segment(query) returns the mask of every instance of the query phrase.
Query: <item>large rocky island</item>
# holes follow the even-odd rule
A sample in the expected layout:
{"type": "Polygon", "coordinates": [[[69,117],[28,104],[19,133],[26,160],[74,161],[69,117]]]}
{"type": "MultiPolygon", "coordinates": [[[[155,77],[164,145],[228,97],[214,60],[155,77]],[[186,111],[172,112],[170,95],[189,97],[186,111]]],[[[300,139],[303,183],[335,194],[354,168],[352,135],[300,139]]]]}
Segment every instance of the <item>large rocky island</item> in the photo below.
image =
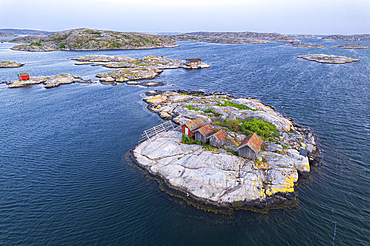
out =
{"type": "Polygon", "coordinates": [[[29,43],[31,44],[17,45],[11,48],[12,50],[31,51],[53,51],[57,50],[68,51],[109,50],[140,49],[146,49],[159,48],[174,47],[178,46],[174,40],[160,35],[129,32],[120,32],[101,30],[95,30],[84,28],[67,30],[50,34],[45,36],[27,36],[13,39],[11,42],[20,43],[29,43]]]}
{"type": "Polygon", "coordinates": [[[320,159],[315,136],[310,129],[294,125],[289,119],[257,100],[249,98],[236,98],[226,95],[217,95],[193,92],[169,92],[151,91],[144,100],[148,105],[149,110],[158,114],[161,118],[169,120],[178,125],[183,125],[195,119],[200,119],[209,125],[205,129],[215,129],[210,134],[217,134],[222,131],[227,140],[221,148],[212,147],[210,144],[197,142],[193,139],[182,134],[180,129],[160,133],[141,143],[132,150],[130,155],[134,162],[151,174],[165,181],[166,186],[172,191],[178,192],[183,199],[204,206],[220,209],[228,209],[236,207],[257,209],[291,205],[296,203],[295,187],[299,178],[307,178],[310,173],[310,165],[318,165],[320,159]],[[255,159],[250,159],[238,156],[238,145],[245,143],[245,137],[255,132],[263,141],[262,146],[255,159]]]}
{"type": "Polygon", "coordinates": [[[191,32],[193,33],[178,34],[174,35],[170,35],[170,37],[177,41],[184,41],[199,42],[214,43],[237,44],[264,44],[267,42],[295,42],[300,40],[293,37],[289,37],[285,35],[277,33],[267,33],[245,32],[191,32]]]}

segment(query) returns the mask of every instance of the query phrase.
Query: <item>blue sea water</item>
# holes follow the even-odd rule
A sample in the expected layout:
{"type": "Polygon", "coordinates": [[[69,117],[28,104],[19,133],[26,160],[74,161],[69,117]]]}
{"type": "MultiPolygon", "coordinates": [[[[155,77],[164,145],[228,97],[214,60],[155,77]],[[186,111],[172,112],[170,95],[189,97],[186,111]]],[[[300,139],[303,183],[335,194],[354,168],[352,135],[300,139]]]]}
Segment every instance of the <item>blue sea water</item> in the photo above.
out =
{"type": "MultiPolygon", "coordinates": [[[[231,45],[181,42],[181,46],[176,48],[145,50],[33,53],[10,50],[11,44],[0,44],[0,59],[26,63],[22,68],[0,69],[0,81],[16,80],[18,73],[28,72],[32,75],[52,75],[66,72],[96,81],[95,74],[111,70],[101,67],[75,66],[71,58],[93,54],[119,55],[137,57],[156,55],[179,59],[198,57],[212,66],[208,69],[196,70],[166,70],[155,81],[165,81],[168,85],[158,89],[197,89],[228,92],[240,96],[257,98],[300,123],[313,128],[318,137],[324,165],[313,169],[311,178],[297,186],[299,202],[295,208],[283,210],[271,210],[267,215],[246,211],[236,211],[230,216],[198,210],[160,190],[158,183],[126,161],[126,153],[137,144],[143,130],[163,122],[159,117],[147,111],[141,100],[144,92],[154,89],[123,84],[112,86],[97,84],[73,84],[45,90],[41,85],[26,88],[8,89],[5,84],[0,85],[0,245],[370,245],[370,153],[370,50],[341,50],[332,47],[346,42],[324,42],[308,38],[307,42],[325,45],[324,49],[288,47],[281,43],[231,45]],[[297,56],[312,53],[332,54],[358,58],[361,62],[340,65],[316,63],[297,58],[297,56]]],[[[357,42],[369,47],[370,42],[357,42]]]]}

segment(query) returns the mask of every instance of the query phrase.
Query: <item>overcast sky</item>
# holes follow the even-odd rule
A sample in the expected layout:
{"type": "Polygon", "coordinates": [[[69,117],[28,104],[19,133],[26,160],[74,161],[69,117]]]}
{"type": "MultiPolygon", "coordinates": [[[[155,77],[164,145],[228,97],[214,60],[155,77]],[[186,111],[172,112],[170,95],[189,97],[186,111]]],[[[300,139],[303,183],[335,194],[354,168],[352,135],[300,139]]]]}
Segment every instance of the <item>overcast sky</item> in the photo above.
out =
{"type": "Polygon", "coordinates": [[[218,0],[156,0],[152,1],[146,0],[48,0],[0,0],[0,28],[21,28],[54,31],[83,27],[98,29],[122,31],[153,32],[180,32],[203,31],[240,31],[273,32],[288,34],[353,34],[370,33],[370,0],[228,0],[224,1],[218,0]]]}

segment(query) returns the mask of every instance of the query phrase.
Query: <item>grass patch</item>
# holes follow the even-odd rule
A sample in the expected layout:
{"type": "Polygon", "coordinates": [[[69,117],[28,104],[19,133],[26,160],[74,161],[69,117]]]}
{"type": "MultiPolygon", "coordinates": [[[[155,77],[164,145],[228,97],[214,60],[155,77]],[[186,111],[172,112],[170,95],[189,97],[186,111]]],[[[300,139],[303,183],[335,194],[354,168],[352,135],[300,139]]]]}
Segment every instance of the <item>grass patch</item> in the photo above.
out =
{"type": "Polygon", "coordinates": [[[183,107],[188,109],[191,110],[197,111],[201,111],[205,113],[211,113],[216,116],[220,116],[221,114],[222,113],[218,113],[213,110],[215,109],[211,109],[203,110],[198,108],[194,108],[191,104],[190,106],[183,106],[183,107]]]}
{"type": "Polygon", "coordinates": [[[230,106],[238,109],[245,110],[258,111],[255,109],[249,108],[248,106],[234,103],[226,100],[221,100],[224,101],[224,104],[218,103],[217,106],[225,107],[226,106],[230,106]]]}

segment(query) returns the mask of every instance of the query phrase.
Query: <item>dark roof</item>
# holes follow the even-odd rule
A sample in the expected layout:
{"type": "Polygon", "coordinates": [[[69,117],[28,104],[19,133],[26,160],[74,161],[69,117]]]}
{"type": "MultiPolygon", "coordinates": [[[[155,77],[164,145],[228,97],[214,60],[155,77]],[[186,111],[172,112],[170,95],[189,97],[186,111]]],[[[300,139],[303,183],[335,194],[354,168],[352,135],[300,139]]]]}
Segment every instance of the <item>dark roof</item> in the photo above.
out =
{"type": "Polygon", "coordinates": [[[242,148],[246,146],[248,146],[256,152],[258,152],[259,151],[261,146],[263,142],[263,140],[255,133],[253,133],[253,134],[246,137],[241,143],[238,148],[238,149],[242,148]]]}
{"type": "Polygon", "coordinates": [[[197,62],[202,60],[199,58],[189,58],[185,60],[188,60],[186,61],[193,62],[197,62]]]}
{"type": "Polygon", "coordinates": [[[227,134],[222,130],[220,130],[213,134],[213,136],[214,136],[220,141],[221,141],[227,137],[227,134]]]}
{"type": "Polygon", "coordinates": [[[196,130],[195,131],[200,133],[205,137],[206,137],[212,134],[214,130],[210,125],[206,125],[204,126],[203,126],[199,128],[196,130]]]}
{"type": "Polygon", "coordinates": [[[184,124],[192,131],[195,130],[207,124],[200,118],[196,118],[198,119],[195,119],[184,124]]]}

